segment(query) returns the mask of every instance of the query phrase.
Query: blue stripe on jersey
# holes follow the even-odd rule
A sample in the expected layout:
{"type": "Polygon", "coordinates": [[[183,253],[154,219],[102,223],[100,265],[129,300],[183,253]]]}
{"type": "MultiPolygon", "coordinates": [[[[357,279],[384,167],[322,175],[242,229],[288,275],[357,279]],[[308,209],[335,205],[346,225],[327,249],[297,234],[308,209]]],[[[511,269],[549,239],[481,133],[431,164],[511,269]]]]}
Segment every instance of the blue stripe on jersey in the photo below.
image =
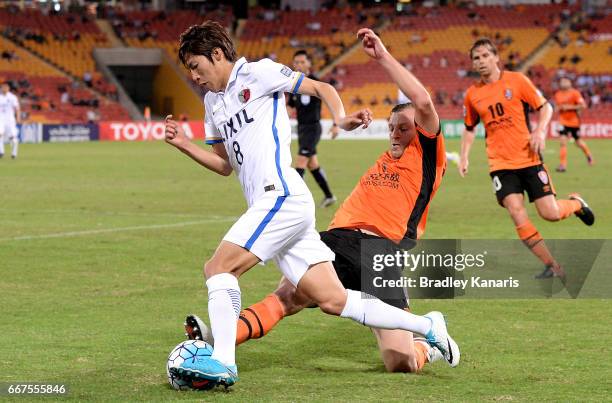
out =
{"type": "Polygon", "coordinates": [[[213,139],[211,140],[205,140],[205,143],[209,145],[221,143],[224,141],[221,139],[213,139]]]}
{"type": "Polygon", "coordinates": [[[244,63],[240,66],[239,67],[237,71],[236,70],[236,75],[234,79],[238,78],[237,77],[237,76],[244,65],[248,64],[246,62],[244,63]]]}
{"type": "Polygon", "coordinates": [[[275,155],[275,160],[277,171],[284,189],[284,196],[290,195],[288,188],[283,176],[282,171],[280,164],[280,146],[279,142],[278,131],[275,124],[277,115],[278,103],[279,96],[277,91],[273,95],[274,100],[273,107],[273,115],[272,130],[276,146],[275,155]]]}
{"type": "Polygon", "coordinates": [[[296,94],[300,86],[302,81],[303,81],[304,75],[302,72],[300,75],[300,77],[297,82],[295,87],[292,92],[294,94],[296,94]]]}
{"type": "Polygon", "coordinates": [[[250,250],[253,244],[261,234],[267,225],[278,211],[285,200],[287,196],[278,196],[274,206],[267,214],[246,243],[244,247],[245,249],[250,250]]]}

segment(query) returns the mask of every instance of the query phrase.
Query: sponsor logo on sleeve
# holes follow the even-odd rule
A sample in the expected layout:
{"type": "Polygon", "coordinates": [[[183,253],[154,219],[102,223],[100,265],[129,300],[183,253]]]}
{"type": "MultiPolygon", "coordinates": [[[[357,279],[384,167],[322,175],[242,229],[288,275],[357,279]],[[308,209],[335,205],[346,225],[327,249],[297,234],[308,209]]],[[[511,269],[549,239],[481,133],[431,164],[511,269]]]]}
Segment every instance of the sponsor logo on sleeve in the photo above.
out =
{"type": "Polygon", "coordinates": [[[285,66],[283,66],[281,70],[281,73],[286,76],[289,77],[290,77],[293,72],[289,67],[285,66]]]}

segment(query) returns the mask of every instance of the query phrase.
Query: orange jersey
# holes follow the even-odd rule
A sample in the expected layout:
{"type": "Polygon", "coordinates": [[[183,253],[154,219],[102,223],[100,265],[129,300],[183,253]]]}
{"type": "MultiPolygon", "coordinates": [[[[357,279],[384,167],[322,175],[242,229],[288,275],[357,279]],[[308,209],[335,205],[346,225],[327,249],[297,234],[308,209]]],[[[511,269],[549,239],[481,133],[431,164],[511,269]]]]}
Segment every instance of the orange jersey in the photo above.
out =
{"type": "MultiPolygon", "coordinates": [[[[571,105],[571,106],[583,104],[585,102],[580,92],[575,89],[569,89],[567,90],[560,90],[555,93],[554,97],[554,101],[557,106],[564,105],[571,105]]],[[[560,118],[560,124],[567,127],[580,128],[580,120],[578,111],[574,110],[562,111],[560,110],[559,114],[560,118]]]]}
{"type": "Polygon", "coordinates": [[[446,167],[446,159],[443,135],[430,134],[417,126],[417,134],[399,159],[394,159],[388,151],[381,155],[373,166],[368,169],[352,192],[337,211],[328,229],[341,228],[357,228],[371,231],[388,239],[398,242],[406,237],[416,239],[423,234],[430,202],[439,186],[446,167]]]}
{"type": "Polygon", "coordinates": [[[529,146],[530,134],[529,122],[527,114],[529,106],[536,110],[544,105],[547,101],[523,73],[503,71],[498,81],[488,84],[481,82],[471,86],[466,93],[464,107],[464,122],[467,128],[471,129],[482,121],[485,127],[487,152],[490,171],[506,169],[519,169],[542,163],[540,155],[532,151],[529,146]]]}

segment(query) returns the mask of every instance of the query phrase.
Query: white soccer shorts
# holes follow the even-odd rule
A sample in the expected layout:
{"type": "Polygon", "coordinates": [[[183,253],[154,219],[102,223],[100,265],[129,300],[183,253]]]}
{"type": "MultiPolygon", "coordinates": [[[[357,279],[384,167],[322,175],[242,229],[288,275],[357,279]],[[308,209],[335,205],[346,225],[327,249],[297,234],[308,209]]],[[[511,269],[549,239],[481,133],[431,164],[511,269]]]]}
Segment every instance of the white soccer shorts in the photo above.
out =
{"type": "Polygon", "coordinates": [[[248,209],[230,229],[223,239],[245,248],[255,255],[263,262],[273,259],[279,267],[284,276],[296,286],[311,265],[321,262],[334,260],[335,255],[321,240],[319,234],[315,228],[315,206],[311,194],[283,196],[280,192],[271,191],[264,194],[248,209]]]}
{"type": "Polygon", "coordinates": [[[0,138],[11,140],[15,137],[17,136],[18,132],[16,124],[14,124],[6,122],[0,122],[0,138]]]}

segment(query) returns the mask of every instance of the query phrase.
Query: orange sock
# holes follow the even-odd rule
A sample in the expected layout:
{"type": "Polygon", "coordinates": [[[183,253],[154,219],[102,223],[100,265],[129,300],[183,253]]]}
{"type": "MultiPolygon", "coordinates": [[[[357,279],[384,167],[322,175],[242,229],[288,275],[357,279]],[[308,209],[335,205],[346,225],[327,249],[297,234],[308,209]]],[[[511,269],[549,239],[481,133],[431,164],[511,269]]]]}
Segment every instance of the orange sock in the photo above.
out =
{"type": "Polygon", "coordinates": [[[274,294],[270,294],[262,300],[241,311],[237,325],[236,345],[240,344],[250,339],[261,338],[271,330],[284,316],[284,309],[278,297],[274,294]]]}
{"type": "Polygon", "coordinates": [[[547,247],[540,234],[533,224],[529,220],[515,228],[520,238],[523,242],[531,251],[531,252],[547,266],[559,266],[556,262],[547,247]]]}
{"type": "Polygon", "coordinates": [[[428,349],[429,347],[423,342],[419,341],[415,341],[414,343],[416,352],[416,356],[418,369],[420,371],[424,366],[427,361],[428,363],[427,356],[428,349]]]}
{"type": "Polygon", "coordinates": [[[516,227],[517,232],[519,237],[527,247],[531,249],[538,243],[542,241],[542,237],[531,221],[528,220],[524,223],[516,227]]]}
{"type": "Polygon", "coordinates": [[[565,219],[582,208],[582,206],[580,202],[576,200],[557,200],[558,205],[561,219],[565,219]]]}
{"type": "Polygon", "coordinates": [[[567,147],[562,145],[560,148],[560,164],[565,167],[566,165],[567,167],[567,147]]]}
{"type": "Polygon", "coordinates": [[[580,142],[578,145],[581,149],[585,155],[585,156],[589,157],[591,155],[590,151],[588,147],[585,142],[580,142]]]}

